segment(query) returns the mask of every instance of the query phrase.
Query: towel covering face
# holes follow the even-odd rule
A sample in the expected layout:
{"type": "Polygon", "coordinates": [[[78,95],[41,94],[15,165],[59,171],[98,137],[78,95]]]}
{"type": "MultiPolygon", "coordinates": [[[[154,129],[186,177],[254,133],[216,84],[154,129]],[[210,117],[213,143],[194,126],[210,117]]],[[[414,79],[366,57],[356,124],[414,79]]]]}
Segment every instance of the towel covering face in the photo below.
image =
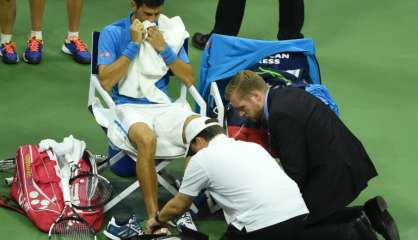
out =
{"type": "MultiPolygon", "coordinates": [[[[136,58],[130,64],[127,76],[118,83],[119,93],[126,96],[134,98],[147,98],[149,101],[157,103],[170,103],[171,101],[169,97],[154,84],[165,75],[169,69],[159,54],[154,49],[149,42],[145,41],[140,45],[140,50],[136,58]]],[[[165,15],[161,14],[158,20],[158,27],[162,34],[168,46],[177,54],[183,46],[184,42],[189,36],[180,17],[169,18],[165,15]]]]}

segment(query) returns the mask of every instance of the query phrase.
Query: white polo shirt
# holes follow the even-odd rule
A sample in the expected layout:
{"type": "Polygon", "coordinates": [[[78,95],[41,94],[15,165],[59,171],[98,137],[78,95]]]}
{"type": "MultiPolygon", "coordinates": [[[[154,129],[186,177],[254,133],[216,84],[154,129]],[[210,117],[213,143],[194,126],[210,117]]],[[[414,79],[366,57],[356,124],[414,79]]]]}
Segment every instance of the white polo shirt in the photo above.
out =
{"type": "Polygon", "coordinates": [[[238,141],[221,134],[210,141],[208,147],[201,150],[192,157],[186,169],[182,184],[179,191],[184,194],[191,196],[197,196],[202,189],[207,189],[222,208],[227,222],[240,230],[245,226],[247,233],[276,224],[297,216],[308,213],[307,209],[297,184],[287,176],[275,160],[266,150],[257,144],[248,142],[238,141]]]}

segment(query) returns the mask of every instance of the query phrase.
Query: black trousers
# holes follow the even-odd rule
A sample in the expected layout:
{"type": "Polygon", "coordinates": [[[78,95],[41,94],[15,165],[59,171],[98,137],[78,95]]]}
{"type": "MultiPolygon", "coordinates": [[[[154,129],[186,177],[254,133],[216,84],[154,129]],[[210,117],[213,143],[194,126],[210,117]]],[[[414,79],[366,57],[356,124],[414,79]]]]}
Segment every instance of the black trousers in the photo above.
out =
{"type": "MultiPolygon", "coordinates": [[[[277,39],[281,40],[290,39],[303,38],[301,31],[304,21],[304,4],[303,0],[279,0],[279,18],[277,39]]],[[[216,11],[215,24],[212,32],[225,35],[230,35],[234,36],[238,35],[241,25],[244,13],[246,2],[246,0],[218,0],[217,10],[216,11]]]]}
{"type": "Polygon", "coordinates": [[[233,226],[229,225],[227,230],[221,240],[236,240],[240,239],[247,240],[274,240],[278,239],[283,240],[291,240],[295,239],[297,233],[303,228],[306,215],[301,215],[283,222],[264,228],[248,233],[245,228],[240,231],[233,226]]]}
{"type": "Polygon", "coordinates": [[[364,240],[362,235],[356,227],[356,220],[361,213],[362,209],[361,207],[349,207],[351,208],[346,208],[339,211],[320,222],[312,224],[307,224],[307,215],[302,215],[274,225],[252,232],[246,232],[245,228],[240,231],[230,224],[222,239],[223,240],[236,240],[240,239],[249,240],[257,240],[261,239],[266,240],[272,239],[289,240],[310,240],[314,239],[329,240],[364,240]]]}
{"type": "Polygon", "coordinates": [[[310,222],[308,217],[305,225],[302,231],[299,232],[296,238],[298,240],[308,240],[312,239],[331,240],[364,240],[363,235],[356,226],[356,219],[361,215],[362,207],[347,207],[335,212],[321,221],[313,223],[310,222]]]}

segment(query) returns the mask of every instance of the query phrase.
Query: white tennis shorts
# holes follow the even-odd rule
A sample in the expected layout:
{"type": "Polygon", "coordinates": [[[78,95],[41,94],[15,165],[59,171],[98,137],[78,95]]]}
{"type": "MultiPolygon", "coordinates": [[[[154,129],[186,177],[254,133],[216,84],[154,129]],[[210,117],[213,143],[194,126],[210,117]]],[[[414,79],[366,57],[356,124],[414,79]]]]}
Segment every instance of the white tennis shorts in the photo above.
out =
{"type": "Polygon", "coordinates": [[[136,123],[144,123],[152,129],[156,135],[157,139],[157,143],[156,156],[160,158],[170,158],[174,156],[181,156],[184,152],[186,148],[183,142],[182,133],[184,122],[190,115],[198,115],[193,112],[188,104],[178,103],[173,103],[169,104],[123,104],[116,107],[116,118],[111,125],[108,132],[108,136],[114,145],[122,149],[136,152],[134,147],[131,144],[128,138],[128,132],[130,127],[136,123]]]}

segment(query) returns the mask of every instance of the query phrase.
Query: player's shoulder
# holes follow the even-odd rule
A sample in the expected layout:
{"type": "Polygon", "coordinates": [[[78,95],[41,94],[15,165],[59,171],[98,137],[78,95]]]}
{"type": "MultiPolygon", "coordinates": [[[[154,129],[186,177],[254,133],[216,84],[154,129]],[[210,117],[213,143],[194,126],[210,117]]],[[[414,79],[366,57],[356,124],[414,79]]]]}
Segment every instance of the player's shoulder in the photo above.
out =
{"type": "Polygon", "coordinates": [[[104,27],[101,31],[101,35],[105,35],[110,36],[116,35],[114,36],[120,35],[121,31],[122,31],[122,27],[117,25],[111,25],[113,24],[109,25],[108,25],[104,27]]]}
{"type": "Polygon", "coordinates": [[[124,18],[105,26],[101,31],[102,33],[113,34],[120,34],[125,28],[129,27],[129,20],[126,18],[124,18]]]}

